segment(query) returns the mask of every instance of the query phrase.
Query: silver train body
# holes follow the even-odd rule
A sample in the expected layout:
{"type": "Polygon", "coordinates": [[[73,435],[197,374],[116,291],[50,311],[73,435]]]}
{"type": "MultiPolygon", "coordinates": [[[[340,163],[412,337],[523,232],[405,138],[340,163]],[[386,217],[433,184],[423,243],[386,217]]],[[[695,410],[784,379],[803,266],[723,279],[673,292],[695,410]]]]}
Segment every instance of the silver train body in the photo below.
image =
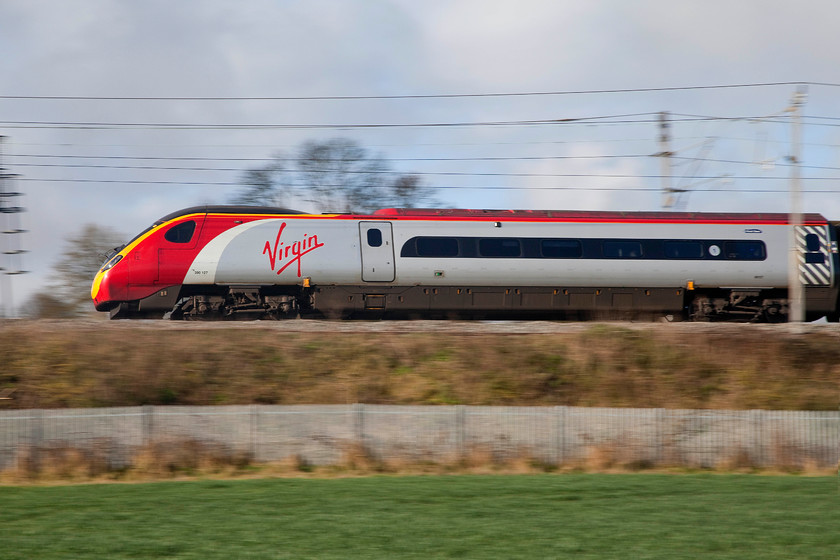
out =
{"type": "Polygon", "coordinates": [[[674,319],[762,321],[784,321],[789,313],[788,280],[792,255],[804,288],[807,319],[838,319],[838,261],[836,228],[821,216],[809,213],[796,233],[796,251],[791,255],[791,229],[785,215],[439,210],[383,210],[368,216],[295,214],[273,209],[209,207],[182,211],[157,222],[159,236],[148,235],[130,250],[157,256],[158,279],[147,281],[156,293],[111,304],[112,316],[156,316],[166,312],[173,318],[324,316],[329,317],[466,317],[489,318],[521,317],[569,319],[665,316],[674,319]],[[189,241],[168,242],[165,229],[178,227],[187,219],[195,223],[189,241]]]}

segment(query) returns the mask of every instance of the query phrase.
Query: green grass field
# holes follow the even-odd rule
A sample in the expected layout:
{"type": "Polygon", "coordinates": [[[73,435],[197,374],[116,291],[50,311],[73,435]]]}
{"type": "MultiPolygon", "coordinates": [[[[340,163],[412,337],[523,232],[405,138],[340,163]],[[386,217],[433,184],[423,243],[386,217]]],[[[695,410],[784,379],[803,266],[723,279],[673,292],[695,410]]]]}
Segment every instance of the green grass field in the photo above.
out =
{"type": "Polygon", "coordinates": [[[0,559],[158,558],[520,558],[774,558],[837,559],[840,554],[840,498],[837,478],[739,475],[584,475],[375,477],[335,479],[278,479],[84,485],[45,487],[0,487],[0,559]]]}

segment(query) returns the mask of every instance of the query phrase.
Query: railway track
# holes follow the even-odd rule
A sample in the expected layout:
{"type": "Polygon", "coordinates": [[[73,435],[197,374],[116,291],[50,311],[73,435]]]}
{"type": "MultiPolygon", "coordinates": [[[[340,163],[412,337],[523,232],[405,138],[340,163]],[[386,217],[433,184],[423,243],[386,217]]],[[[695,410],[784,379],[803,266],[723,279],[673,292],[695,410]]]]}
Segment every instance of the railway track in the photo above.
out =
{"type": "Polygon", "coordinates": [[[37,332],[52,332],[72,330],[87,331],[165,331],[169,332],[229,330],[244,331],[251,330],[274,331],[285,333],[321,333],[392,334],[437,333],[445,335],[494,335],[505,334],[514,335],[579,333],[600,326],[645,331],[655,331],[689,336],[693,334],[724,334],[731,335],[764,333],[768,336],[798,335],[803,336],[816,334],[840,337],[840,326],[823,322],[794,324],[701,323],[635,322],[624,321],[596,322],[418,320],[414,321],[352,321],[300,319],[275,321],[237,321],[195,322],[152,320],[113,321],[98,317],[60,320],[30,320],[24,319],[0,321],[0,330],[9,329],[37,332]]]}

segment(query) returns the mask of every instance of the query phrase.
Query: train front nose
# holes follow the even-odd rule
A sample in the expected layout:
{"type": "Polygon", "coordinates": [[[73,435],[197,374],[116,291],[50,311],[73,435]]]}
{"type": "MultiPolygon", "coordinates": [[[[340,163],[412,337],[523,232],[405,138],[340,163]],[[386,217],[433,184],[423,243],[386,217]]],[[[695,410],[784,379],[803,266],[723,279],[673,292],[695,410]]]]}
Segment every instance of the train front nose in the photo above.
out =
{"type": "Polygon", "coordinates": [[[110,297],[110,282],[107,273],[100,271],[95,277],[91,289],[91,296],[97,311],[108,311],[119,304],[110,297]]]}
{"type": "Polygon", "coordinates": [[[120,302],[125,299],[125,290],[120,288],[120,286],[125,287],[127,278],[123,278],[126,274],[126,267],[114,267],[122,260],[123,255],[119,254],[111,259],[99,270],[94,278],[91,288],[91,296],[97,311],[108,311],[119,305],[120,302]]]}

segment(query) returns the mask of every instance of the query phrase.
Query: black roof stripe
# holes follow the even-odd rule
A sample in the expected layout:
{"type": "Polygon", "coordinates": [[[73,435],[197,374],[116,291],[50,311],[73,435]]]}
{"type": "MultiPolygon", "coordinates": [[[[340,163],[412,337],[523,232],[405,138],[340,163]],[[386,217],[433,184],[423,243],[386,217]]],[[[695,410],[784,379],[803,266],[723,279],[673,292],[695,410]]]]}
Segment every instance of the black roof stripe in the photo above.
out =
{"type": "Polygon", "coordinates": [[[230,205],[205,205],[191,207],[179,210],[169,214],[161,218],[154,223],[157,225],[175,219],[181,216],[193,214],[205,213],[224,214],[304,214],[304,212],[291,209],[276,207],[252,206],[230,205]]]}

